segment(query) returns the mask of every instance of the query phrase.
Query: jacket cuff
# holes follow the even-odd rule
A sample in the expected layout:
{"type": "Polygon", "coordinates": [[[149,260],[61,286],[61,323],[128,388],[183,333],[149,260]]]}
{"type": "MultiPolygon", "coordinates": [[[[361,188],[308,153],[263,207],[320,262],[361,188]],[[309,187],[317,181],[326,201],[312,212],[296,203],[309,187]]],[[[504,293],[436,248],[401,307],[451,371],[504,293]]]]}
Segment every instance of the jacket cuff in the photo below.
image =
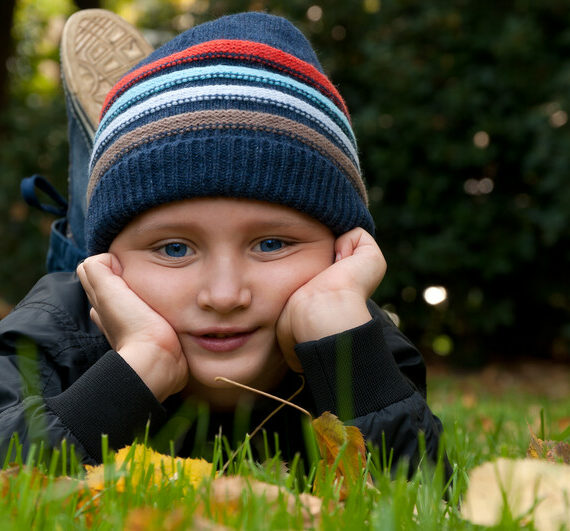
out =
{"type": "Polygon", "coordinates": [[[110,350],[67,389],[57,396],[44,399],[46,404],[78,439],[90,455],[99,462],[102,462],[101,434],[107,434],[110,448],[117,449],[131,443],[137,435],[143,434],[148,420],[152,419],[153,425],[164,422],[167,412],[136,373],[117,352],[110,350]]]}
{"type": "Polygon", "coordinates": [[[365,415],[380,410],[413,394],[414,389],[400,371],[392,354],[386,346],[381,319],[376,316],[367,323],[342,333],[317,340],[299,344],[294,349],[301,362],[319,414],[328,410],[345,420],[365,415]]]}

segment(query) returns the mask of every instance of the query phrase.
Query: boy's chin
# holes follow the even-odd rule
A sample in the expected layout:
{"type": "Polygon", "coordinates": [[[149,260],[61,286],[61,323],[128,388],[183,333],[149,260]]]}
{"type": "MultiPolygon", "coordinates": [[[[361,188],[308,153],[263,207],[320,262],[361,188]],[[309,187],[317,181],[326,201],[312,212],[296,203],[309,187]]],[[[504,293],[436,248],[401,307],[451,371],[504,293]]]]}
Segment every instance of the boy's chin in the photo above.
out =
{"type": "Polygon", "coordinates": [[[243,398],[254,399],[259,396],[255,391],[271,392],[282,380],[288,370],[286,361],[282,358],[269,369],[265,367],[258,371],[228,371],[226,366],[218,371],[213,370],[207,371],[191,371],[187,386],[184,391],[184,395],[193,397],[198,400],[208,402],[215,409],[223,409],[234,408],[239,400],[243,398]],[[247,387],[252,389],[243,388],[247,387]]]}
{"type": "MultiPolygon", "coordinates": [[[[199,402],[207,402],[211,410],[216,411],[222,411],[233,410],[240,401],[244,400],[254,400],[256,395],[251,391],[247,390],[224,381],[217,381],[212,378],[202,380],[194,377],[190,379],[189,383],[183,391],[183,396],[192,398],[199,402]]],[[[236,381],[233,377],[229,379],[236,381]]]]}

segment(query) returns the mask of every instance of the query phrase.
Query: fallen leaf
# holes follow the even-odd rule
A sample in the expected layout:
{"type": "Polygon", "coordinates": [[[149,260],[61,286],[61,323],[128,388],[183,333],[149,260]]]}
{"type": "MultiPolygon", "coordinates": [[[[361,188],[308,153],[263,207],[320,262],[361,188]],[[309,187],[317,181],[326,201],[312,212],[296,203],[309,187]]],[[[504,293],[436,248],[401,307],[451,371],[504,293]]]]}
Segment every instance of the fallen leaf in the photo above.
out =
{"type": "Polygon", "coordinates": [[[562,441],[543,440],[539,439],[529,427],[530,437],[529,446],[527,450],[527,457],[535,459],[542,459],[553,462],[562,462],[566,464],[570,464],[570,444],[562,441]]]}
{"type": "MultiPolygon", "coordinates": [[[[336,416],[329,412],[324,412],[322,415],[312,421],[318,445],[323,461],[315,479],[314,492],[318,494],[323,492],[323,482],[326,476],[326,467],[331,467],[337,462],[336,476],[335,481],[340,483],[340,499],[344,500],[355,483],[360,480],[366,461],[366,450],[363,436],[359,429],[353,426],[345,426],[336,416]],[[344,453],[339,457],[340,450],[344,453]]],[[[372,480],[368,474],[367,483],[372,485],[372,480]]]]}
{"type": "Polygon", "coordinates": [[[3,487],[8,483],[10,479],[18,476],[23,473],[30,474],[30,483],[39,482],[39,486],[46,486],[48,479],[47,475],[41,472],[38,468],[25,465],[12,464],[7,468],[0,471],[0,483],[3,487]]]}
{"type": "MultiPolygon", "coordinates": [[[[10,478],[15,478],[21,474],[25,473],[30,475],[29,485],[36,487],[45,488],[50,481],[47,475],[35,467],[30,467],[26,465],[12,465],[7,468],[0,471],[0,495],[5,496],[10,488],[10,478]]],[[[81,483],[75,479],[68,476],[60,476],[52,480],[51,487],[52,497],[56,492],[58,495],[69,494],[81,490],[81,483]]]]}
{"type": "Polygon", "coordinates": [[[243,509],[244,497],[250,493],[256,496],[263,497],[268,503],[276,503],[280,500],[284,500],[289,514],[294,514],[299,506],[305,525],[314,527],[319,522],[322,505],[322,500],[315,496],[305,493],[294,495],[282,487],[256,480],[239,476],[227,476],[214,479],[211,484],[209,495],[207,499],[209,506],[209,514],[219,521],[228,515],[236,514],[243,509]]]}
{"type": "MultiPolygon", "coordinates": [[[[180,471],[192,486],[197,487],[203,479],[210,477],[213,465],[204,459],[175,458],[155,451],[141,444],[133,446],[127,446],[117,452],[114,457],[115,467],[117,471],[124,465],[129,466],[131,483],[135,485],[148,476],[148,469],[152,465],[154,469],[150,480],[151,484],[160,485],[165,481],[178,479],[180,471]]],[[[91,490],[100,491],[105,488],[105,465],[92,466],[86,465],[86,478],[88,486],[91,490]]],[[[114,478],[116,488],[120,491],[124,491],[124,474],[118,472],[114,478]]]]}
{"type": "Polygon", "coordinates": [[[0,471],[0,494],[3,498],[7,495],[10,487],[10,478],[16,476],[20,471],[22,467],[17,465],[14,465],[0,471]]]}
{"type": "Polygon", "coordinates": [[[534,528],[540,531],[557,531],[564,525],[570,529],[570,468],[564,464],[532,459],[514,459],[501,458],[494,462],[487,462],[471,471],[469,475],[469,485],[462,504],[461,513],[464,518],[477,525],[492,526],[499,524],[504,510],[504,499],[506,501],[510,512],[514,518],[522,518],[533,522],[534,528]]]}
{"type": "Polygon", "coordinates": [[[12,481],[17,481],[19,475],[26,475],[30,478],[24,478],[26,485],[26,491],[33,491],[37,492],[37,499],[43,498],[44,500],[49,499],[50,501],[57,500],[62,509],[76,502],[74,495],[79,494],[79,499],[78,506],[85,492],[83,481],[67,476],[60,476],[53,478],[42,472],[38,468],[25,465],[12,465],[7,468],[0,471],[0,496],[5,497],[11,494],[12,502],[13,506],[17,508],[22,491],[21,486],[14,488],[12,481]]]}
{"type": "Polygon", "coordinates": [[[152,507],[138,507],[128,512],[124,526],[124,531],[147,531],[160,529],[166,531],[182,530],[188,528],[188,522],[185,522],[181,509],[175,509],[168,512],[152,507]]]}
{"type": "Polygon", "coordinates": [[[200,517],[185,515],[183,510],[179,507],[168,511],[161,510],[155,507],[140,507],[129,511],[122,531],[184,531],[190,529],[197,531],[226,531],[228,528],[200,517]]]}

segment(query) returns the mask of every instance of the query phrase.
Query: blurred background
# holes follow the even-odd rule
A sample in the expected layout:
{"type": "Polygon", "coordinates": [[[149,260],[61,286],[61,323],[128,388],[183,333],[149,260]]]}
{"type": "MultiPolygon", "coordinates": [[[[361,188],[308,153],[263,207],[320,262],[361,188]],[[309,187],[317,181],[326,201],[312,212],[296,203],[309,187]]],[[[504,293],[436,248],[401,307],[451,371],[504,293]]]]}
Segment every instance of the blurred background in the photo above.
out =
{"type": "Polygon", "coordinates": [[[101,7],[112,10],[139,27],[155,47],[189,27],[221,15],[244,10],[265,10],[288,17],[311,39],[325,69],[347,101],[358,140],[364,174],[370,190],[370,207],[377,224],[377,239],[388,261],[388,274],[374,296],[431,362],[467,368],[481,367],[494,360],[509,364],[528,357],[570,366],[570,123],[570,0],[492,0],[115,0],[0,0],[0,150],[0,316],[6,314],[44,272],[51,216],[30,209],[19,197],[20,179],[41,172],[65,195],[67,184],[67,139],[65,110],[59,70],[59,40],[66,17],[79,8],[101,7]]]}

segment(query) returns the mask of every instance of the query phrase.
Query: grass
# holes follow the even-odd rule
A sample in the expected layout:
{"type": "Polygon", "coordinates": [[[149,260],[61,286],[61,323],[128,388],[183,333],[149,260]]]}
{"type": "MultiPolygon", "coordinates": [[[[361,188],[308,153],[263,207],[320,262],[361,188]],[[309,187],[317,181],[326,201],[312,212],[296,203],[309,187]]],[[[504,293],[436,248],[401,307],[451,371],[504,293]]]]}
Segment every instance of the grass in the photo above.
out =
{"type": "MultiPolygon", "coordinates": [[[[253,482],[242,486],[228,499],[217,494],[211,476],[199,487],[194,487],[180,465],[177,474],[157,483],[152,481],[152,465],[144,465],[142,474],[133,472],[138,463],[127,460],[124,466],[113,465],[111,453],[107,458],[104,489],[97,491],[86,490],[84,481],[68,480],[61,477],[83,478],[86,472],[65,450],[46,459],[40,447],[24,461],[19,457],[18,469],[5,462],[0,482],[0,529],[206,529],[256,529],[299,529],[315,527],[323,530],[351,529],[411,530],[482,529],[461,519],[458,507],[461,496],[467,488],[469,470],[481,463],[499,457],[524,457],[529,439],[529,425],[540,438],[570,439],[570,396],[564,386],[556,387],[560,371],[556,369],[548,376],[542,371],[536,372],[545,380],[543,387],[526,385],[524,378],[512,377],[512,371],[500,371],[496,374],[462,375],[435,371],[430,374],[430,405],[444,423],[446,449],[455,472],[447,504],[441,500],[444,488],[441,466],[433,467],[424,462],[414,477],[408,480],[403,471],[393,478],[382,465],[383,460],[377,451],[369,455],[367,468],[374,478],[376,489],[367,488],[364,479],[353,486],[347,499],[340,503],[337,490],[331,478],[321,495],[322,509],[319,520],[309,516],[299,494],[309,492],[314,471],[307,477],[299,477],[293,462],[289,473],[285,472],[277,457],[262,465],[253,461],[246,445],[231,461],[224,474],[230,476],[235,474],[281,487],[275,498],[268,489],[260,493],[253,482]],[[117,477],[124,477],[123,490],[115,488],[117,477]]],[[[214,467],[220,471],[233,452],[219,439],[215,444],[214,467]]],[[[506,513],[497,529],[521,529],[521,523],[506,513]]]]}
{"type": "Polygon", "coordinates": [[[499,457],[524,457],[529,443],[530,429],[541,439],[570,440],[570,366],[545,363],[523,362],[516,366],[493,366],[480,373],[451,373],[434,370],[430,374],[428,399],[431,409],[437,413],[444,425],[446,432],[448,451],[460,470],[469,470],[480,463],[499,457]]]}

